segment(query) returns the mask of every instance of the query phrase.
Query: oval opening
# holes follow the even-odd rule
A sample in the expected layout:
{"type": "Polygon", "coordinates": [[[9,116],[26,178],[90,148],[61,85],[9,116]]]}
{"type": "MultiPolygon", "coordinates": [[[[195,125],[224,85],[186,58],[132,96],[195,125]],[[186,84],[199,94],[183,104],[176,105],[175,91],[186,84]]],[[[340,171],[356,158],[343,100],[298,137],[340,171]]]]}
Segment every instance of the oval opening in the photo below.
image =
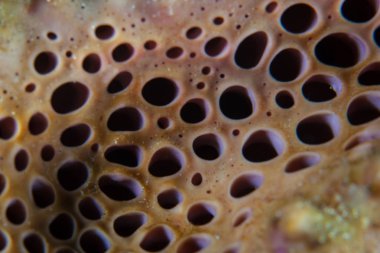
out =
{"type": "Polygon", "coordinates": [[[165,177],[174,175],[182,169],[184,165],[184,159],[183,154],[178,150],[170,147],[162,148],[154,153],[150,161],[148,168],[150,174],[156,177],[165,177]]]}
{"type": "Polygon", "coordinates": [[[230,187],[230,195],[234,198],[241,198],[246,196],[252,193],[261,187],[261,186],[263,182],[263,178],[261,175],[253,173],[247,173],[239,176],[235,179],[233,181],[230,187]]]}
{"type": "Polygon", "coordinates": [[[285,172],[288,173],[292,173],[300,171],[314,166],[318,164],[321,160],[320,155],[312,153],[306,153],[298,155],[290,160],[287,164],[285,168],[285,172]]]}

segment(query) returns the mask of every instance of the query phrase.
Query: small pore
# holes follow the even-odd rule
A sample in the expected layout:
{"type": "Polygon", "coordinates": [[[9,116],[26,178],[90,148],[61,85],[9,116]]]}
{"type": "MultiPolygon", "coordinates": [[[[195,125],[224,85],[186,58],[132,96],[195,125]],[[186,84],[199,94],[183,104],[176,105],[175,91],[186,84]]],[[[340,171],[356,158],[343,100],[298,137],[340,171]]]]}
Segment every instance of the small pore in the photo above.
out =
{"type": "Polygon", "coordinates": [[[78,207],[80,214],[87,219],[92,220],[100,220],[104,212],[103,208],[95,198],[91,197],[85,197],[79,202],[78,207]]]}
{"type": "Polygon", "coordinates": [[[202,135],[197,137],[193,142],[193,150],[196,155],[200,158],[204,160],[214,160],[220,157],[222,153],[224,148],[223,143],[220,137],[214,134],[204,134],[202,135]]]}
{"type": "Polygon", "coordinates": [[[241,86],[232,86],[223,91],[219,99],[219,106],[221,111],[223,115],[230,119],[235,120],[239,120],[247,118],[253,113],[253,102],[249,94],[247,89],[241,86]]]}
{"type": "Polygon", "coordinates": [[[114,35],[115,34],[115,30],[111,25],[107,24],[100,24],[102,25],[98,25],[95,29],[95,36],[100,40],[107,40],[111,39],[114,35]]]}
{"type": "Polygon", "coordinates": [[[43,238],[38,234],[36,233],[28,233],[23,240],[23,245],[27,251],[29,253],[45,253],[46,248],[45,245],[43,238]]]}
{"type": "Polygon", "coordinates": [[[16,153],[14,160],[14,165],[16,170],[20,172],[25,170],[28,166],[29,162],[29,156],[26,150],[22,149],[16,153]]]}
{"type": "Polygon", "coordinates": [[[112,57],[115,62],[124,62],[128,60],[132,57],[134,53],[134,49],[132,45],[128,43],[122,43],[114,48],[112,52],[112,57]]]}
{"type": "Polygon", "coordinates": [[[32,184],[31,187],[31,194],[34,202],[37,207],[41,208],[45,208],[51,205],[55,202],[55,193],[53,188],[51,184],[44,180],[40,179],[35,179],[32,184]]]}
{"type": "Polygon", "coordinates": [[[252,193],[261,187],[261,186],[263,182],[263,178],[261,175],[253,173],[248,173],[241,175],[235,179],[233,181],[230,187],[230,195],[234,198],[241,198],[246,196],[252,193]]]}
{"type": "Polygon", "coordinates": [[[375,86],[380,85],[380,62],[377,62],[373,63],[364,68],[360,73],[358,77],[358,83],[364,86],[375,86]]]}
{"type": "Polygon", "coordinates": [[[342,88],[342,84],[336,77],[323,75],[315,75],[307,80],[302,86],[302,93],[304,97],[308,100],[312,102],[326,102],[331,100],[335,98],[342,88]]]}
{"type": "Polygon", "coordinates": [[[95,53],[91,53],[84,58],[82,64],[82,68],[88,73],[92,74],[96,73],[100,70],[101,66],[101,61],[100,57],[96,54],[95,53]]]}
{"type": "Polygon", "coordinates": [[[380,117],[380,95],[377,93],[366,93],[356,97],[349,103],[347,111],[347,119],[351,124],[356,126],[368,123],[380,117]]]}
{"type": "Polygon", "coordinates": [[[327,113],[318,114],[306,117],[298,123],[296,130],[297,136],[301,142],[310,145],[320,145],[328,142],[332,140],[339,134],[340,126],[339,120],[336,115],[327,113]]]}
{"type": "Polygon", "coordinates": [[[278,81],[283,82],[289,82],[294,80],[298,78],[302,71],[305,66],[304,58],[301,52],[294,48],[287,48],[277,53],[270,63],[269,71],[272,77],[278,81]]]}
{"type": "Polygon", "coordinates": [[[142,189],[139,183],[135,180],[131,178],[118,174],[107,174],[99,177],[98,183],[100,190],[109,198],[115,201],[129,201],[134,199],[138,197],[142,194],[142,189]]]}
{"type": "Polygon", "coordinates": [[[31,118],[29,119],[28,126],[29,132],[33,135],[37,135],[41,134],[47,129],[48,125],[48,121],[45,115],[39,112],[33,114],[31,118]]]}
{"type": "Polygon", "coordinates": [[[79,244],[82,250],[86,253],[104,253],[108,251],[111,247],[111,244],[103,232],[100,231],[95,229],[90,229],[85,232],[80,236],[79,240],[79,244]]]}
{"type": "Polygon", "coordinates": [[[140,247],[144,250],[150,252],[156,252],[161,251],[168,247],[171,242],[173,241],[174,237],[173,232],[166,226],[158,226],[147,232],[140,243],[140,247]]]}
{"type": "Polygon", "coordinates": [[[208,203],[196,203],[190,207],[187,213],[187,218],[190,223],[196,226],[200,226],[205,225],[211,222],[217,214],[214,206],[208,203]]]}
{"type": "Polygon", "coordinates": [[[27,215],[27,211],[24,204],[21,200],[17,199],[13,199],[13,200],[9,202],[8,206],[6,208],[6,217],[9,222],[15,225],[20,225],[24,223],[26,219],[27,215]]]}
{"type": "Polygon", "coordinates": [[[73,112],[84,106],[88,99],[89,95],[89,90],[86,85],[78,82],[68,82],[61,85],[54,90],[51,99],[51,104],[55,112],[61,114],[65,114],[73,112]]]}
{"type": "Polygon", "coordinates": [[[252,134],[246,141],[243,146],[242,151],[243,156],[250,162],[264,162],[269,161],[275,158],[280,155],[284,152],[284,142],[282,138],[278,134],[273,131],[269,130],[258,130],[252,134]]]}
{"type": "Polygon", "coordinates": [[[122,237],[128,237],[132,235],[141,227],[147,222],[147,217],[144,213],[136,212],[133,212],[125,214],[119,216],[114,220],[113,224],[113,228],[117,235],[121,236],[122,237]]]}
{"type": "Polygon", "coordinates": [[[184,158],[182,152],[174,148],[170,147],[164,147],[154,153],[150,161],[148,168],[150,174],[156,177],[165,177],[174,175],[182,169],[184,165],[184,158]]]}
{"type": "Polygon", "coordinates": [[[131,84],[133,77],[131,73],[127,71],[122,71],[115,76],[108,85],[107,88],[108,93],[113,94],[118,93],[124,90],[131,84]]]}
{"type": "Polygon", "coordinates": [[[81,123],[69,127],[65,129],[62,133],[60,137],[60,140],[63,145],[67,147],[77,147],[83,145],[89,138],[91,134],[91,128],[86,124],[81,123]]]}
{"type": "Polygon", "coordinates": [[[51,160],[54,158],[55,154],[55,150],[53,146],[49,145],[45,145],[41,150],[41,151],[40,155],[42,160],[46,162],[52,161],[51,160]]]}
{"type": "Polygon", "coordinates": [[[207,41],[204,47],[204,50],[207,56],[212,57],[216,57],[221,55],[226,50],[228,43],[226,39],[222,37],[214,37],[207,41]]]}
{"type": "Polygon", "coordinates": [[[321,160],[319,155],[314,153],[306,153],[298,155],[290,160],[287,164],[285,168],[285,172],[288,173],[292,173],[300,171],[314,166],[318,164],[321,160]]]}
{"type": "Polygon", "coordinates": [[[234,55],[235,63],[241,68],[246,69],[250,69],[256,67],[259,63],[262,58],[268,42],[268,38],[265,32],[259,31],[261,32],[256,32],[246,37],[239,43],[235,52],[235,57],[234,55]]]}
{"type": "Polygon", "coordinates": [[[15,135],[17,127],[17,123],[15,119],[12,117],[8,116],[1,119],[0,120],[0,139],[4,140],[8,140],[12,138],[15,135]]]}
{"type": "Polygon", "coordinates": [[[199,27],[196,26],[194,27],[189,28],[186,32],[186,38],[190,40],[193,40],[199,37],[202,33],[202,29],[199,27]]]}
{"type": "Polygon", "coordinates": [[[294,101],[293,94],[286,90],[281,90],[283,91],[278,92],[275,97],[275,101],[278,106],[283,109],[289,109],[293,107],[295,102],[294,101]]]}
{"type": "Polygon", "coordinates": [[[194,253],[202,251],[208,247],[211,243],[211,239],[209,237],[200,235],[194,235],[196,236],[192,236],[183,241],[179,246],[177,253],[194,253]]]}
{"type": "Polygon", "coordinates": [[[135,145],[125,145],[121,146],[119,145],[115,145],[110,147],[106,150],[104,155],[107,161],[117,164],[129,167],[136,167],[140,165],[142,155],[142,151],[140,147],[135,145]]]}
{"type": "Polygon", "coordinates": [[[205,100],[200,98],[193,98],[195,99],[191,99],[184,104],[180,110],[180,115],[182,120],[187,123],[192,124],[200,123],[201,122],[207,117],[208,110],[208,106],[205,100]]]}
{"type": "Polygon", "coordinates": [[[108,119],[107,124],[108,129],[112,131],[129,131],[131,132],[140,130],[144,125],[144,118],[141,112],[137,109],[133,107],[122,107],[112,112],[108,119]]]}
{"type": "Polygon", "coordinates": [[[48,52],[42,52],[37,55],[34,61],[34,67],[37,73],[41,75],[45,75],[51,73],[57,66],[58,59],[55,53],[46,51],[48,52]]]}
{"type": "Polygon", "coordinates": [[[184,52],[182,48],[177,46],[176,46],[169,48],[166,52],[166,57],[170,59],[176,59],[182,56],[184,52]]]}
{"type": "Polygon", "coordinates": [[[308,4],[302,3],[298,3],[288,7],[282,14],[280,19],[281,23],[285,30],[289,32],[297,34],[306,32],[312,28],[316,24],[317,20],[317,16],[316,12],[313,7],[308,4]]]}
{"type": "Polygon", "coordinates": [[[175,207],[182,202],[183,198],[181,193],[178,190],[174,189],[169,189],[162,192],[157,195],[157,201],[160,206],[161,207],[165,209],[171,209],[175,207]]]}
{"type": "Polygon", "coordinates": [[[79,161],[67,161],[59,167],[57,174],[57,177],[58,181],[64,190],[69,191],[74,191],[78,189],[84,185],[86,183],[89,176],[89,172],[87,166],[83,163],[79,161]]]}

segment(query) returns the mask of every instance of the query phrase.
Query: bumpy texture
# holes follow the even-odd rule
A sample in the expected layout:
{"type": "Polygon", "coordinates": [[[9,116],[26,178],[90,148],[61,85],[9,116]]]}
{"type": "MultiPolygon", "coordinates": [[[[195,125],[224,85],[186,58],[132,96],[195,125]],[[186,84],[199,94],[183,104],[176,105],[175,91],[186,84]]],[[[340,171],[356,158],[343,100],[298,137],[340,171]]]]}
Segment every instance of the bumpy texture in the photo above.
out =
{"type": "Polygon", "coordinates": [[[227,0],[93,0],[2,0],[0,5],[0,249],[4,252],[54,253],[149,252],[297,253],[306,252],[379,252],[380,164],[380,16],[379,0],[313,0],[309,1],[227,0]]]}

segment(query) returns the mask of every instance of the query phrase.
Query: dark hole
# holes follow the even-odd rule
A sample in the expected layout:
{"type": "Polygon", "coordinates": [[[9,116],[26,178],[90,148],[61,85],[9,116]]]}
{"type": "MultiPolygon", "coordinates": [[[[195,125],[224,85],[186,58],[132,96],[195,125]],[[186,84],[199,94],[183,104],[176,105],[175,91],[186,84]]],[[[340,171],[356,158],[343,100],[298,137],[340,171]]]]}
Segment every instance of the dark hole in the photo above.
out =
{"type": "Polygon", "coordinates": [[[71,58],[73,55],[72,51],[67,51],[65,55],[67,56],[65,57],[71,58]]]}
{"type": "Polygon", "coordinates": [[[347,114],[348,121],[353,125],[359,125],[367,123],[376,119],[380,116],[380,96],[368,94],[364,94],[356,98],[351,102],[348,107],[347,114]]]}
{"type": "Polygon", "coordinates": [[[173,175],[180,171],[183,166],[183,157],[181,153],[177,150],[172,148],[163,148],[155,152],[150,161],[148,169],[151,175],[158,177],[164,177],[173,175]]]}
{"type": "Polygon", "coordinates": [[[31,191],[33,199],[34,202],[37,207],[41,208],[45,208],[53,204],[55,200],[55,194],[53,189],[51,185],[43,180],[39,179],[35,179],[37,180],[34,180],[31,187],[31,191]]]}
{"type": "Polygon", "coordinates": [[[29,121],[28,126],[29,132],[33,135],[38,135],[42,133],[47,129],[48,123],[47,119],[43,114],[38,112],[38,113],[33,114],[29,121]]]}
{"type": "Polygon", "coordinates": [[[205,44],[205,45],[204,49],[206,54],[211,57],[215,57],[219,55],[224,51],[228,44],[226,39],[222,37],[215,37],[211,39],[205,44]]]}
{"type": "Polygon", "coordinates": [[[113,224],[113,227],[115,231],[119,236],[124,237],[128,237],[135,233],[138,229],[146,223],[147,219],[146,215],[145,215],[141,213],[129,213],[120,216],[116,218],[113,224]]]}
{"type": "Polygon", "coordinates": [[[322,76],[314,76],[305,82],[302,87],[302,92],[304,97],[308,100],[312,102],[324,102],[329,101],[335,98],[337,95],[334,85],[329,78],[322,76]]]}
{"type": "Polygon", "coordinates": [[[97,54],[93,53],[86,56],[83,61],[82,66],[85,71],[92,74],[97,72],[100,70],[101,66],[101,60],[99,56],[97,54]]]}
{"type": "Polygon", "coordinates": [[[277,2],[270,2],[266,7],[265,9],[267,13],[273,13],[277,7],[278,6],[277,2]]]}
{"type": "Polygon", "coordinates": [[[27,212],[24,205],[20,200],[16,199],[14,200],[12,200],[8,205],[6,209],[6,216],[9,222],[10,222],[15,225],[20,225],[25,222],[26,218],[27,212]]]}
{"type": "Polygon", "coordinates": [[[45,145],[41,150],[41,155],[40,153],[42,160],[47,162],[52,160],[53,159],[55,155],[55,151],[53,147],[50,145],[45,145]]]}
{"type": "Polygon", "coordinates": [[[358,43],[353,39],[350,35],[342,33],[334,33],[326,36],[318,42],[315,48],[314,53],[318,60],[327,65],[332,66],[343,68],[347,68],[351,67],[355,65],[359,62],[361,53],[358,43]]]}
{"type": "Polygon", "coordinates": [[[215,216],[216,215],[216,211],[214,207],[209,204],[203,203],[197,203],[199,204],[195,204],[188,210],[187,217],[188,221],[192,224],[196,226],[199,226],[204,225],[210,223],[215,216]]]}
{"type": "Polygon", "coordinates": [[[107,88],[107,91],[112,94],[117,93],[124,90],[129,86],[132,81],[133,77],[131,73],[127,71],[124,71],[119,73],[112,79],[107,88]]]}
{"type": "Polygon", "coordinates": [[[233,181],[231,186],[230,189],[230,193],[232,197],[237,198],[241,198],[246,196],[257,190],[262,184],[263,180],[262,176],[255,174],[245,174],[240,176],[233,181]]]}
{"type": "Polygon", "coordinates": [[[26,169],[29,163],[29,156],[27,152],[23,149],[22,149],[18,151],[14,159],[14,165],[16,170],[18,171],[22,171],[26,169]]]}
{"type": "Polygon", "coordinates": [[[282,153],[284,148],[282,139],[276,134],[272,132],[264,130],[259,130],[251,135],[245,143],[242,150],[244,156],[248,161],[253,162],[263,162],[271,160],[278,156],[282,153]]]}
{"type": "Polygon", "coordinates": [[[350,21],[360,23],[366,22],[370,20],[376,15],[378,8],[378,1],[376,0],[345,0],[342,5],[341,8],[341,12],[343,17],[350,21]]]}
{"type": "Polygon", "coordinates": [[[265,32],[256,32],[246,37],[239,43],[235,52],[235,57],[234,55],[235,62],[238,66],[244,69],[249,69],[257,66],[262,58],[266,47],[268,38],[265,32]]]}
{"type": "Polygon", "coordinates": [[[312,28],[312,26],[316,23],[317,15],[314,9],[310,5],[302,3],[298,3],[290,6],[282,13],[281,18],[281,23],[284,28],[288,31],[292,33],[303,33],[312,28]]]}
{"type": "Polygon", "coordinates": [[[77,82],[68,82],[61,85],[57,88],[54,91],[51,98],[51,103],[53,108],[56,112],[60,114],[64,114],[72,112],[82,107],[86,102],[88,98],[89,94],[89,90],[84,84],[77,82]]]}
{"type": "Polygon", "coordinates": [[[132,56],[134,52],[134,49],[131,44],[127,43],[123,43],[114,48],[112,52],[112,58],[117,62],[123,62],[129,60],[132,56]]]}
{"type": "Polygon", "coordinates": [[[380,130],[379,132],[377,128],[377,131],[365,131],[357,135],[348,142],[345,146],[344,150],[347,151],[352,149],[364,143],[373,142],[371,141],[376,141],[380,140],[380,130]]]}
{"type": "Polygon", "coordinates": [[[0,139],[7,140],[11,138],[12,138],[16,131],[17,124],[15,120],[11,117],[7,117],[0,119],[0,139]]]}
{"type": "Polygon", "coordinates": [[[67,240],[69,239],[73,236],[75,225],[73,218],[67,214],[63,213],[58,215],[53,219],[49,225],[49,231],[51,235],[57,239],[62,240],[67,240]]]}
{"type": "Polygon", "coordinates": [[[55,54],[51,52],[40,52],[36,57],[34,63],[34,67],[37,72],[42,75],[43,75],[47,74],[51,72],[56,68],[57,64],[57,58],[55,54]]]}
{"type": "Polygon", "coordinates": [[[37,86],[33,83],[28,84],[25,88],[25,91],[29,93],[31,93],[35,91],[36,87],[37,86]]]}
{"type": "Polygon", "coordinates": [[[70,162],[65,162],[58,170],[57,177],[60,184],[64,189],[68,191],[72,191],[76,190],[86,183],[89,174],[88,169],[82,162],[76,161],[68,161],[70,162]]]}
{"type": "Polygon", "coordinates": [[[112,112],[108,119],[107,124],[108,128],[112,131],[136,131],[140,130],[143,126],[143,117],[139,110],[135,108],[131,107],[123,107],[112,112]]]}
{"type": "Polygon", "coordinates": [[[253,105],[251,100],[248,94],[248,91],[244,87],[236,86],[232,86],[234,87],[227,88],[222,94],[219,99],[219,106],[221,111],[226,117],[231,119],[236,120],[244,119],[250,116],[253,112],[253,105]]]}
{"type": "Polygon", "coordinates": [[[198,82],[196,86],[198,90],[199,88],[200,90],[205,88],[205,83],[203,82],[199,82],[199,84],[198,82]]]}
{"type": "Polygon", "coordinates": [[[169,49],[166,52],[166,56],[171,59],[175,59],[180,57],[183,53],[183,49],[179,47],[173,47],[169,49]]]}
{"type": "Polygon", "coordinates": [[[302,70],[303,60],[302,54],[296,49],[290,48],[281,51],[274,57],[270,64],[270,72],[273,77],[278,81],[283,82],[287,82],[295,80],[300,74],[302,70]]]}
{"type": "Polygon", "coordinates": [[[276,103],[280,108],[287,109],[291,108],[294,104],[294,99],[291,93],[285,90],[278,92],[275,98],[276,103]]]}
{"type": "Polygon", "coordinates": [[[380,85],[380,62],[375,62],[377,63],[373,63],[368,66],[359,74],[358,81],[361,85],[368,86],[376,85],[380,85]]]}
{"type": "Polygon", "coordinates": [[[103,214],[104,213],[103,209],[100,205],[94,198],[90,197],[86,197],[80,201],[78,205],[78,208],[82,216],[90,220],[99,220],[103,214]]]}
{"type": "Polygon", "coordinates": [[[89,126],[85,124],[76,124],[78,125],[71,126],[65,129],[62,133],[60,137],[60,140],[63,145],[69,147],[76,147],[81,145],[85,143],[88,139],[91,133],[91,130],[89,126]]]}
{"type": "Polygon", "coordinates": [[[160,106],[164,106],[169,104],[177,97],[178,93],[178,88],[176,84],[171,80],[166,78],[160,77],[156,78],[154,78],[147,82],[144,86],[142,90],[142,95],[145,100],[149,103],[153,105],[160,106]]]}
{"type": "Polygon", "coordinates": [[[30,234],[28,234],[23,240],[23,244],[26,249],[29,253],[44,253],[45,251],[45,247],[43,239],[38,234],[32,233],[30,234]]]}
{"type": "Polygon", "coordinates": [[[248,220],[251,216],[251,212],[249,211],[245,211],[245,212],[239,215],[235,220],[233,224],[233,227],[237,227],[241,225],[248,220]]]}
{"type": "Polygon", "coordinates": [[[335,137],[336,133],[334,132],[334,128],[336,128],[339,124],[335,118],[331,115],[314,115],[307,118],[298,123],[296,131],[298,137],[303,143],[311,145],[317,145],[325,143],[331,140],[335,137]]]}
{"type": "Polygon", "coordinates": [[[207,66],[203,67],[201,71],[203,75],[209,75],[211,72],[211,68],[207,66]]]}
{"type": "Polygon", "coordinates": [[[173,238],[173,235],[171,231],[165,227],[160,226],[153,229],[148,232],[144,237],[140,244],[140,247],[146,251],[151,252],[156,252],[161,251],[167,247],[170,243],[173,238]]]}
{"type": "Polygon", "coordinates": [[[111,174],[107,175],[101,176],[98,182],[99,187],[102,192],[108,197],[113,200],[118,201],[128,201],[137,198],[141,193],[141,188],[137,181],[128,178],[121,175],[115,174],[111,174]]]}
{"type": "Polygon", "coordinates": [[[206,104],[204,100],[203,99],[195,98],[197,99],[192,99],[186,102],[182,107],[180,111],[180,115],[182,120],[187,123],[192,124],[198,123],[202,121],[206,118],[206,104]]]}
{"type": "Polygon", "coordinates": [[[285,172],[290,173],[299,172],[297,171],[303,170],[307,168],[311,167],[319,163],[320,159],[319,155],[313,154],[304,154],[292,159],[286,166],[285,168],[285,172]]]}
{"type": "Polygon", "coordinates": [[[224,22],[224,18],[222,17],[216,17],[213,19],[213,23],[216,25],[222,25],[224,22]]]}
{"type": "Polygon", "coordinates": [[[202,183],[203,179],[202,174],[198,173],[195,173],[192,178],[191,181],[191,182],[194,186],[198,186],[202,183]]]}
{"type": "Polygon", "coordinates": [[[238,129],[234,129],[232,132],[233,136],[238,136],[240,134],[240,130],[238,129]]]}
{"type": "Polygon", "coordinates": [[[77,252],[69,248],[62,248],[64,249],[60,249],[55,252],[56,253],[75,253],[77,252]]]}
{"type": "Polygon", "coordinates": [[[202,33],[202,29],[199,27],[193,27],[189,28],[186,32],[186,37],[191,40],[194,39],[198,38],[201,34],[202,33]]]}
{"type": "Polygon", "coordinates": [[[105,155],[104,155],[107,161],[118,164],[130,167],[136,167],[139,165],[140,161],[141,154],[141,150],[138,146],[134,145],[130,145],[118,146],[115,145],[110,147],[105,151],[105,155]]]}
{"type": "Polygon", "coordinates": [[[157,43],[156,42],[152,40],[149,40],[144,43],[144,48],[147,50],[153,50],[157,47],[157,43]]]}
{"type": "Polygon", "coordinates": [[[377,46],[380,47],[380,26],[379,26],[374,30],[373,37],[373,38],[377,46]]]}
{"type": "Polygon", "coordinates": [[[213,134],[205,134],[196,138],[193,142],[193,149],[196,155],[202,159],[207,160],[214,160],[218,158],[221,154],[222,150],[222,145],[221,141],[219,137],[213,134]]]}
{"type": "Polygon", "coordinates": [[[158,203],[162,208],[167,209],[171,209],[175,207],[180,203],[182,202],[182,196],[180,192],[174,189],[169,189],[158,194],[157,199],[158,203]]]}
{"type": "Polygon", "coordinates": [[[195,236],[191,237],[182,242],[179,247],[177,253],[195,253],[200,251],[208,247],[210,243],[210,241],[208,238],[199,236],[195,236]]]}
{"type": "Polygon", "coordinates": [[[0,195],[2,194],[6,186],[6,177],[2,174],[0,172],[0,195]]]}
{"type": "Polygon", "coordinates": [[[96,230],[89,230],[85,232],[80,236],[79,243],[82,249],[85,253],[104,253],[108,251],[111,246],[109,241],[107,239],[104,234],[96,230]]]}
{"type": "Polygon", "coordinates": [[[162,117],[158,119],[157,124],[160,129],[167,129],[170,125],[170,120],[166,117],[162,117]]]}
{"type": "Polygon", "coordinates": [[[53,32],[48,32],[47,35],[48,39],[52,40],[56,40],[57,39],[57,35],[53,32]]]}
{"type": "Polygon", "coordinates": [[[110,25],[106,24],[102,24],[102,25],[97,26],[95,30],[95,34],[97,38],[101,40],[105,40],[109,39],[113,36],[115,32],[114,28],[110,25]]]}
{"type": "Polygon", "coordinates": [[[0,230],[0,251],[4,250],[7,246],[8,242],[7,238],[3,231],[0,230]]]}

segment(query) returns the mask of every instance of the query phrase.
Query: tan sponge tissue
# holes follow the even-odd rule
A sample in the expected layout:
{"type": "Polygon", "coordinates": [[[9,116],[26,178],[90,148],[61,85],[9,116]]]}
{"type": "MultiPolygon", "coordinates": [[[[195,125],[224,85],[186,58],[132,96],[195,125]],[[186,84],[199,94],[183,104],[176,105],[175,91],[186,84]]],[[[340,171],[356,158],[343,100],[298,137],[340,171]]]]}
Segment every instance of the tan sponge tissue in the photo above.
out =
{"type": "Polygon", "coordinates": [[[230,0],[118,0],[100,1],[78,0],[4,0],[0,5],[0,251],[39,253],[165,252],[188,253],[200,252],[225,253],[378,252],[380,232],[377,211],[380,207],[380,13],[378,0],[314,0],[308,1],[230,0]]]}

